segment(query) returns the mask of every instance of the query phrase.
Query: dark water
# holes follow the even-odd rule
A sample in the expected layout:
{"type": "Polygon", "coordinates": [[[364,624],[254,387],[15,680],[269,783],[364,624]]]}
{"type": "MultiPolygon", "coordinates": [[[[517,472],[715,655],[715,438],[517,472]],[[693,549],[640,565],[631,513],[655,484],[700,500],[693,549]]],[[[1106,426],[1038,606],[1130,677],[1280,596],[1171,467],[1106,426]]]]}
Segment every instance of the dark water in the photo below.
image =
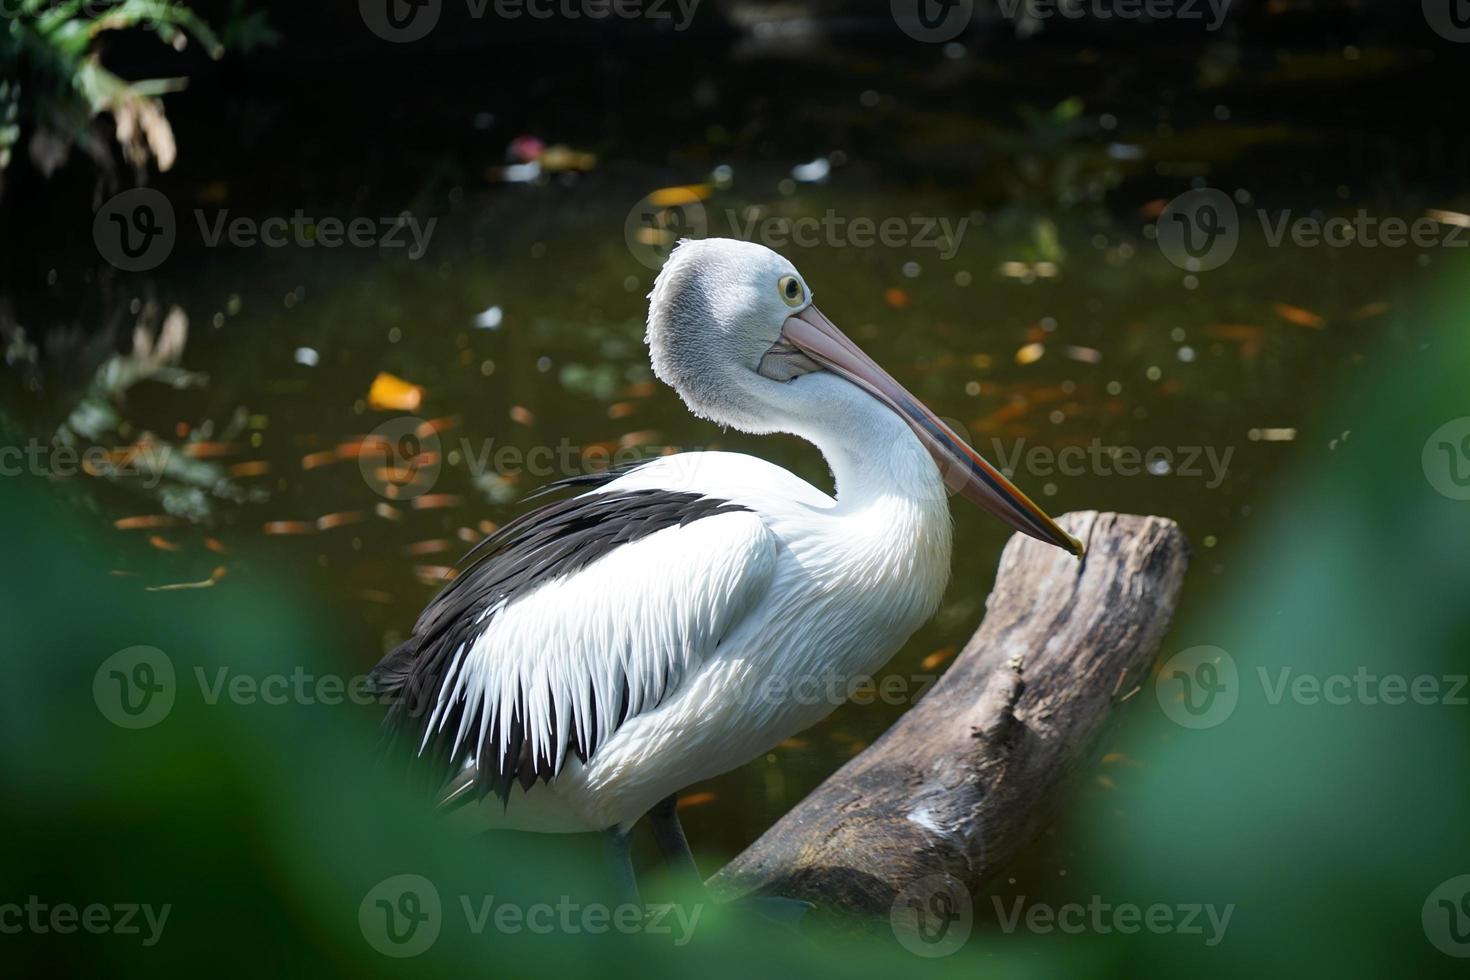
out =
{"type": "MultiPolygon", "coordinates": [[[[1440,283],[1442,248],[1272,247],[1254,211],[1422,217],[1427,207],[1455,208],[1454,189],[1407,197],[1386,193],[1393,170],[1350,166],[1286,187],[1273,137],[1233,143],[1269,114],[1229,131],[1217,125],[1218,91],[1190,95],[1199,120],[1176,131],[1148,104],[1106,126],[1097,104],[1079,103],[1074,122],[1028,122],[1024,112],[983,127],[955,102],[990,66],[970,61],[967,74],[941,84],[945,105],[908,137],[901,166],[884,140],[890,95],[848,147],[826,140],[817,152],[834,166],[820,184],[791,179],[816,153],[780,150],[781,140],[703,148],[666,162],[604,152],[588,172],[524,185],[488,180],[480,170],[424,180],[416,194],[337,204],[324,195],[316,216],[437,219],[421,259],[401,249],[203,248],[193,212],[288,216],[304,198],[264,193],[244,160],[170,189],[179,217],[179,254],[147,277],[101,273],[83,235],[42,264],[23,288],[51,302],[87,293],[122,324],[154,328],[176,307],[189,323],[180,366],[208,379],[182,388],[147,380],[130,389],[104,444],[123,447],[149,437],[188,453],[200,470],[157,489],[77,477],[65,489],[106,522],[178,513],[178,521],[106,532],[153,543],[147,551],[118,546],[118,569],[143,588],[216,579],[213,588],[291,567],[342,641],[329,654],[343,673],[364,672],[405,633],[453,560],[541,483],[626,458],[680,448],[719,448],[759,454],[827,487],[826,470],[815,450],[787,437],[753,438],[698,422],[651,376],[641,338],[651,271],[624,233],[629,214],[648,193],[673,184],[716,184],[702,204],[711,235],[744,231],[750,208],[767,218],[896,221],[921,238],[931,221],[963,229],[949,248],[855,243],[849,232],[824,232],[808,243],[771,241],[802,269],[824,311],[936,411],[960,423],[991,461],[1014,464],[1016,481],[1053,515],[1082,508],[1165,515],[1179,522],[1196,548],[1186,607],[1231,567],[1232,548],[1288,469],[1331,456],[1350,437],[1326,410],[1379,342],[1415,346],[1417,328],[1398,314],[1402,298],[1440,283]],[[1239,196],[1240,248],[1225,266],[1193,276],[1169,262],[1152,237],[1159,208],[1196,179],[1239,196]],[[369,393],[384,372],[422,390],[376,408],[369,393]],[[392,458],[360,449],[375,430],[389,434],[392,458]],[[243,208],[209,177],[254,187],[243,208]],[[1047,454],[1072,447],[1079,472],[1058,472],[1047,454]],[[953,146],[982,147],[972,168],[953,146]]],[[[826,722],[737,771],[698,787],[686,821],[699,848],[733,853],[906,710],[908,696],[840,707],[826,722]]],[[[940,611],[889,664],[909,694],[920,693],[979,622],[1006,531],[966,504],[957,503],[954,578],[940,611]]],[[[78,379],[12,386],[7,400],[23,428],[44,440],[80,401],[87,373],[78,379]]],[[[860,58],[821,84],[821,96],[857,117],[876,81],[860,58]]],[[[1357,145],[1331,123],[1293,133],[1319,162],[1357,145]]],[[[1057,104],[1055,100],[991,79],[990,104],[1057,104]]],[[[1373,72],[1348,65],[1346,75],[1371,88],[1373,72]]],[[[564,138],[546,118],[537,134],[553,144],[564,138]]]]}

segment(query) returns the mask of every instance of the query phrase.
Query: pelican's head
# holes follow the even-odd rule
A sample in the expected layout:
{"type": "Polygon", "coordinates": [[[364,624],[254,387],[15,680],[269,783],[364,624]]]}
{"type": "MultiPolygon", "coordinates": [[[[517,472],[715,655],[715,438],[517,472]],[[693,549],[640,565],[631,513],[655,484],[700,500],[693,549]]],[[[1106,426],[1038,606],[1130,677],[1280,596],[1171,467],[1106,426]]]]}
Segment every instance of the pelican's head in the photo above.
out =
{"type": "Polygon", "coordinates": [[[934,458],[946,482],[959,493],[1019,531],[1081,556],[1082,546],[852,342],[812,304],[812,294],[804,278],[787,259],[759,244],[723,239],[681,242],[661,271],[650,295],[647,341],[655,374],[675,389],[694,414],[747,432],[802,431],[801,415],[837,410],[831,386],[839,386],[841,398],[854,397],[853,389],[878,402],[903,419],[934,458]]]}

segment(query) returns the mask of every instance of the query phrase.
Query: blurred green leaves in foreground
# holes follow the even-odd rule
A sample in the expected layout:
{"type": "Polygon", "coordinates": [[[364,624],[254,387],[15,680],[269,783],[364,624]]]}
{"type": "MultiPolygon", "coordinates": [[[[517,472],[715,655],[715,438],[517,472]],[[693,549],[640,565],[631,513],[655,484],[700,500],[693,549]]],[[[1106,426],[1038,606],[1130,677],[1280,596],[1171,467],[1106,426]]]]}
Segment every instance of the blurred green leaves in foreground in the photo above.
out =
{"type": "MultiPolygon", "coordinates": [[[[1470,899],[1443,884],[1470,872],[1470,693],[1452,681],[1470,670],[1470,503],[1435,489],[1457,485],[1458,468],[1435,474],[1430,434],[1470,412],[1464,377],[1470,354],[1460,303],[1433,296],[1416,300],[1423,321],[1441,325],[1427,347],[1376,351],[1321,400],[1317,421],[1301,438],[1339,442],[1317,467],[1292,474],[1210,600],[1175,627],[1160,660],[1204,644],[1224,651],[1234,671],[1233,709],[1192,728],[1175,724],[1148,689],[1130,707],[1123,742],[1144,764],[1126,776],[1126,791],[1065,813],[1062,828],[1077,859],[1047,895],[976,894],[976,931],[956,955],[919,960],[886,938],[804,941],[707,908],[666,917],[667,933],[624,932],[588,906],[611,902],[598,842],[578,837],[472,836],[433,816],[373,762],[379,708],[347,697],[333,628],[265,552],[251,556],[249,573],[207,589],[147,593],[136,579],[109,576],[99,528],[29,477],[0,480],[0,505],[7,517],[3,596],[5,707],[0,716],[4,859],[0,877],[0,943],[8,973],[386,975],[792,975],[892,976],[918,969],[948,975],[1238,975],[1266,964],[1303,975],[1375,974],[1409,966],[1419,975],[1463,975],[1464,963],[1434,945],[1470,951],[1470,899]],[[1004,920],[1019,904],[1234,907],[1217,943],[1204,932],[1098,929],[1090,913],[1079,931],[1004,920]],[[1440,702],[1391,704],[1353,692],[1340,705],[1302,695],[1293,678],[1360,674],[1440,678],[1440,702]],[[153,930],[141,911],[128,916],[134,932],[111,931],[133,903],[168,916],[153,930]]],[[[1470,466],[1447,450],[1444,466],[1470,466]]]]}

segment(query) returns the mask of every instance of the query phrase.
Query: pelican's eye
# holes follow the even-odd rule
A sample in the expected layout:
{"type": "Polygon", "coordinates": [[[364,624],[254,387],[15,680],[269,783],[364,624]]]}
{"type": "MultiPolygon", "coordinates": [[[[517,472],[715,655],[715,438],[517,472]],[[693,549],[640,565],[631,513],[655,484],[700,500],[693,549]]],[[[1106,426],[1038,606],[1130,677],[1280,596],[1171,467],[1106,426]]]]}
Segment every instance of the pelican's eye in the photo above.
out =
{"type": "Polygon", "coordinates": [[[785,275],[778,280],[778,289],[784,302],[790,307],[795,308],[801,306],[805,299],[804,288],[799,279],[792,275],[785,275]]]}

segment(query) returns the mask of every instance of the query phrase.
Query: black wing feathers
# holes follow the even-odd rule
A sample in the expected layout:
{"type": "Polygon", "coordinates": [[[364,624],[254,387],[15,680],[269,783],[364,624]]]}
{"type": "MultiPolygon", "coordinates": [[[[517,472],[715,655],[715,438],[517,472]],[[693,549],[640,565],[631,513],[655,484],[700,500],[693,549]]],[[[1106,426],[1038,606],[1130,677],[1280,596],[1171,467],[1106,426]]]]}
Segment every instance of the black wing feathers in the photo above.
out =
{"type": "MultiPolygon", "coordinates": [[[[385,722],[385,735],[398,751],[419,759],[438,790],[457,776],[471,758],[479,760],[473,795],[477,799],[492,791],[506,801],[515,782],[528,789],[538,778],[549,782],[557,773],[555,753],[533,754],[526,728],[526,691],[517,692],[505,742],[500,745],[501,718],[491,715],[483,744],[476,744],[479,725],[456,747],[454,743],[466,708],[464,695],[436,711],[444,686],[452,681],[452,666],[496,620],[499,609],[547,580],[572,574],[622,545],[664,529],[719,514],[747,510],[729,502],[692,493],[647,489],[590,493],[546,504],[513,520],[474,547],[461,561],[459,574],[424,608],[410,639],[391,651],[370,674],[370,683],[392,700],[385,722]]],[[[596,750],[597,718],[589,718],[580,726],[574,716],[567,731],[553,731],[549,746],[566,745],[584,764],[596,750]],[[585,744],[578,730],[590,733],[585,744]]],[[[604,485],[631,468],[575,477],[545,487],[604,485]]],[[[628,707],[628,686],[624,678],[615,728],[625,720],[628,707]]],[[[482,691],[469,691],[476,704],[482,691]]]]}

